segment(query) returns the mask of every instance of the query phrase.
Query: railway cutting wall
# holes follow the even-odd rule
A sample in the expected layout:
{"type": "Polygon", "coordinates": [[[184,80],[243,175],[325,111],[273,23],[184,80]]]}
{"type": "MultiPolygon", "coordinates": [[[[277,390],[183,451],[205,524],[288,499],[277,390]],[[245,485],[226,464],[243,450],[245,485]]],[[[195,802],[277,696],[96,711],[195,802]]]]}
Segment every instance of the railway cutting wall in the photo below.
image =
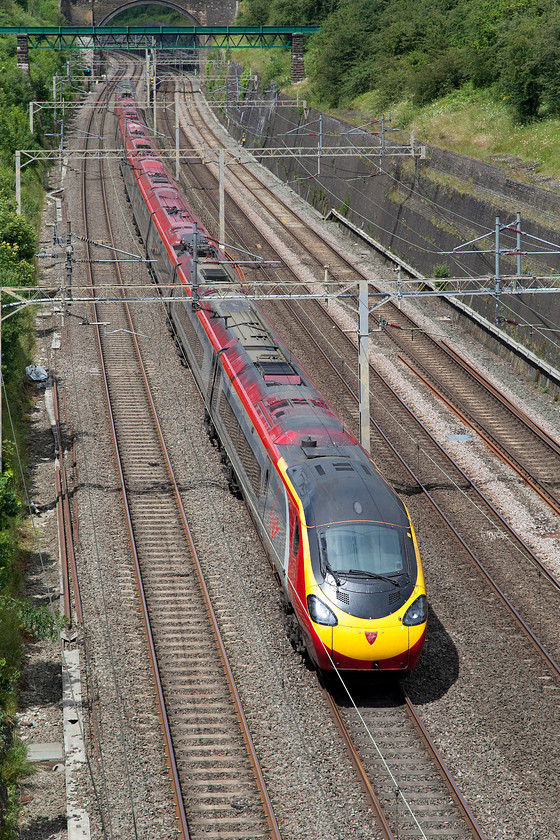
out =
{"type": "MultiPolygon", "coordinates": [[[[238,103],[232,95],[228,107],[217,111],[217,117],[245,147],[305,146],[313,156],[263,158],[262,162],[324,216],[333,208],[362,230],[429,278],[445,264],[451,276],[495,275],[495,254],[473,254],[461,256],[461,266],[451,256],[437,252],[447,252],[481,235],[481,227],[492,232],[482,247],[494,250],[495,218],[514,223],[517,211],[521,213],[523,230],[528,234],[560,245],[560,182],[551,181],[545,186],[532,186],[509,176],[507,169],[427,145],[424,157],[399,154],[380,157],[381,136],[357,132],[353,124],[322,114],[322,155],[318,156],[320,114],[302,103],[289,105],[284,97],[269,93],[263,105],[254,105],[252,99],[262,100],[262,94],[252,93],[238,103]],[[371,155],[329,156],[327,146],[332,145],[371,145],[371,155]]],[[[560,294],[501,295],[501,317],[550,328],[560,324],[560,294]]],[[[555,349],[554,332],[551,341],[545,341],[537,329],[504,325],[510,335],[552,365],[560,369],[560,350],[555,349]]],[[[560,274],[560,247],[557,255],[524,257],[521,268],[524,273],[560,274]]],[[[463,301],[493,323],[496,312],[495,298],[472,296],[463,301]]],[[[558,388],[520,360],[514,363],[543,387],[558,388]]],[[[516,258],[503,256],[500,264],[501,275],[516,273],[516,258]]],[[[408,135],[402,139],[397,132],[386,131],[385,147],[408,143],[408,135]]],[[[492,337],[473,325],[477,337],[505,353],[492,337]]],[[[502,241],[504,247],[515,247],[514,235],[502,241]]],[[[230,91],[239,89],[238,84],[230,85],[230,91]]],[[[463,317],[454,310],[456,319],[463,317]]]]}

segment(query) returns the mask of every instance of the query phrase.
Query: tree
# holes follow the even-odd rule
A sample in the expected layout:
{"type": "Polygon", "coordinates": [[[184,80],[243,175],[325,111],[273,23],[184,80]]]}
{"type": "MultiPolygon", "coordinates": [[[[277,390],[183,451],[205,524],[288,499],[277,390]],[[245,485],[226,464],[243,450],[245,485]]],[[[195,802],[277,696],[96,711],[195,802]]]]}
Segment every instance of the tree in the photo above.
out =
{"type": "Polygon", "coordinates": [[[236,19],[236,25],[245,26],[262,26],[267,25],[269,10],[269,4],[267,0],[243,0],[241,7],[236,19]]]}
{"type": "Polygon", "coordinates": [[[519,26],[506,28],[502,35],[497,49],[501,59],[500,83],[503,94],[514,108],[516,115],[522,123],[538,117],[541,104],[544,86],[543,72],[545,59],[540,50],[540,34],[538,21],[533,20],[523,20],[519,26]]]}
{"type": "Polygon", "coordinates": [[[315,25],[321,23],[336,7],[337,3],[333,0],[272,0],[267,21],[270,26],[294,26],[315,25]]]}
{"type": "MultiPolygon", "coordinates": [[[[33,226],[29,220],[22,215],[17,213],[15,209],[5,204],[4,207],[0,207],[0,243],[6,243],[17,248],[17,259],[31,260],[35,254],[36,242],[36,234],[33,226]]],[[[12,250],[11,254],[8,258],[8,252],[0,255],[0,265],[6,262],[6,258],[13,262],[15,252],[12,250]]],[[[21,285],[30,285],[26,282],[21,285]]]]}
{"type": "MultiPolygon", "coordinates": [[[[315,68],[313,82],[316,95],[328,105],[337,106],[342,104],[344,93],[344,86],[348,87],[348,74],[354,73],[356,68],[371,66],[372,41],[379,35],[378,26],[378,19],[383,6],[382,0],[345,0],[333,14],[329,16],[319,33],[313,38],[313,49],[315,56],[315,68]]],[[[369,72],[359,87],[366,90],[370,80],[369,72]]]]}

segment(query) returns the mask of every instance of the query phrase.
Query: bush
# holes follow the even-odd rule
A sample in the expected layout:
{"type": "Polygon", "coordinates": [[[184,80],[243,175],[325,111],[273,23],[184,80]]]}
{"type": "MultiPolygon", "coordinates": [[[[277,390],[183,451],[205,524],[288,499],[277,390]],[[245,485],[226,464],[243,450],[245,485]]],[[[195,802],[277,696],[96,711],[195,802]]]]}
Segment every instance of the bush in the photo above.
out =
{"type": "Polygon", "coordinates": [[[421,107],[461,86],[466,80],[465,56],[461,50],[452,50],[426,62],[412,73],[407,86],[412,93],[415,104],[421,107]]]}
{"type": "MultiPolygon", "coordinates": [[[[16,836],[19,809],[18,781],[29,772],[25,747],[13,737],[13,716],[17,707],[17,689],[23,641],[26,636],[48,636],[57,633],[61,626],[61,619],[45,606],[37,608],[22,597],[19,564],[18,526],[20,510],[13,474],[8,470],[0,475],[0,839],[7,840],[16,836]]],[[[30,56],[30,76],[23,74],[16,66],[16,42],[14,36],[0,38],[0,275],[4,286],[30,287],[36,282],[33,260],[36,242],[33,220],[17,214],[14,201],[15,186],[14,153],[17,149],[37,148],[37,141],[29,132],[28,105],[31,100],[43,101],[51,99],[52,78],[65,64],[68,55],[52,51],[35,51],[30,56]]],[[[2,399],[8,398],[15,427],[21,431],[23,409],[26,404],[26,393],[23,385],[24,367],[30,360],[33,341],[33,317],[30,309],[6,319],[2,326],[2,366],[3,384],[2,399]]],[[[38,19],[31,16],[26,0],[18,4],[3,0],[0,19],[5,25],[28,26],[60,23],[56,0],[32,0],[38,19]]],[[[33,162],[22,171],[22,196],[24,210],[38,214],[42,204],[42,166],[33,162]]],[[[41,112],[36,121],[36,136],[52,130],[52,112],[48,109],[41,112]]],[[[5,461],[9,461],[16,445],[8,441],[4,447],[5,461]]],[[[14,300],[4,294],[2,305],[14,300]]]]}
{"type": "Polygon", "coordinates": [[[450,277],[450,271],[449,267],[447,263],[442,263],[434,265],[433,270],[433,279],[439,279],[446,278],[450,277]]]}
{"type": "MultiPolygon", "coordinates": [[[[32,223],[7,203],[2,207],[0,205],[0,247],[4,251],[0,256],[0,264],[3,274],[7,264],[24,260],[33,260],[36,248],[36,234],[32,223]],[[5,243],[13,247],[10,249],[4,248],[5,243]]],[[[29,274],[26,279],[21,285],[30,285],[35,276],[33,271],[33,275],[29,274]]]]}

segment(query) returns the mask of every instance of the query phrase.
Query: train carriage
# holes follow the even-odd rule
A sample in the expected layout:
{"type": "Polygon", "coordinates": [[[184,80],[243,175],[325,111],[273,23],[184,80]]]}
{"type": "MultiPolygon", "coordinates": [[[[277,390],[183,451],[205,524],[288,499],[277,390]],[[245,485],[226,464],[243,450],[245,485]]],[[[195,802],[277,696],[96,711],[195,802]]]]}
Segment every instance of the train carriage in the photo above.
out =
{"type": "Polygon", "coordinates": [[[418,546],[406,507],[332,408],[250,301],[238,300],[204,301],[204,289],[241,281],[244,275],[217,249],[154,149],[143,155],[134,138],[150,136],[146,126],[137,134],[143,116],[137,108],[134,122],[125,115],[133,110],[129,93],[117,101],[120,136],[126,152],[123,174],[137,223],[158,283],[174,285],[168,314],[206,405],[206,422],[211,438],[220,446],[229,471],[230,487],[241,490],[281,587],[290,640],[322,670],[407,672],[417,664],[424,642],[427,619],[427,602],[418,546]],[[201,286],[194,300],[193,285],[201,286]]]}

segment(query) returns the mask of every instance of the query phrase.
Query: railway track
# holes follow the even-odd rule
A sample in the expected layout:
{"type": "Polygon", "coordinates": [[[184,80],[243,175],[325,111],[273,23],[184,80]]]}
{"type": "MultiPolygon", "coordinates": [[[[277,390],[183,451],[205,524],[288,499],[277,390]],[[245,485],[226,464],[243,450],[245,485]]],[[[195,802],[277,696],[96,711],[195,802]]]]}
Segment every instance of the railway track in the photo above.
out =
{"type": "MultiPolygon", "coordinates": [[[[123,506],[150,657],[150,665],[159,700],[161,725],[181,837],[267,838],[280,836],[221,638],[163,438],[140,351],[142,337],[136,334],[128,307],[94,303],[92,323],[96,324],[97,341],[120,481],[123,506]]],[[[86,238],[93,238],[86,185],[94,180],[104,183],[103,171],[91,171],[94,165],[84,160],[82,174],[83,215],[86,238]]],[[[87,251],[92,289],[107,283],[106,273],[93,270],[92,255],[87,251]]],[[[100,233],[101,219],[95,218],[95,237],[111,242],[110,226],[100,233]]],[[[105,194],[105,214],[109,219],[105,194]]]]}
{"type": "MultiPolygon", "coordinates": [[[[445,342],[434,338],[394,304],[389,303],[377,308],[370,321],[371,329],[378,329],[380,323],[386,337],[405,354],[404,361],[422,374],[422,381],[468,425],[476,431],[493,451],[519,475],[551,508],[556,514],[560,516],[560,443],[536,424],[534,420],[521,411],[465,359],[445,342]]],[[[273,216],[295,241],[292,250],[309,271],[311,282],[323,283],[326,265],[329,277],[341,284],[356,284],[363,275],[356,264],[351,264],[325,239],[320,240],[317,234],[297,212],[269,190],[261,180],[246,166],[240,163],[227,167],[237,181],[236,193],[250,192],[268,219],[273,216]]],[[[192,111],[192,122],[202,142],[215,147],[217,139],[199,111],[192,111]]],[[[370,292],[382,293],[383,289],[370,284],[370,292]]],[[[206,195],[210,194],[209,182],[205,180],[206,195]]],[[[229,206],[228,215],[234,218],[235,212],[229,206]]],[[[197,101],[193,93],[191,98],[194,105],[197,101]]]]}
{"type": "MultiPolygon", "coordinates": [[[[479,567],[507,602],[512,602],[522,626],[532,634],[531,627],[539,627],[539,640],[533,632],[534,642],[556,672],[560,661],[560,647],[554,621],[560,589],[560,582],[543,564],[427,429],[419,426],[412,413],[391,387],[374,368],[370,368],[371,381],[378,382],[372,394],[372,416],[382,416],[375,426],[372,452],[378,445],[386,446],[388,438],[399,441],[398,456],[415,466],[413,475],[421,488],[427,489],[447,521],[453,521],[459,504],[468,504],[474,517],[467,540],[475,557],[487,557],[488,533],[501,533],[502,550],[490,553],[487,563],[479,562],[479,567]],[[403,437],[401,430],[410,426],[411,420],[418,430],[403,437]],[[533,596],[536,591],[542,594],[542,600],[533,596]]],[[[460,395],[447,399],[454,408],[463,399],[473,409],[464,421],[476,426],[506,462],[518,466],[518,453],[533,470],[524,469],[524,477],[547,496],[549,503],[556,488],[560,489],[560,445],[518,408],[497,391],[489,382],[450,347],[427,336],[414,322],[395,307],[377,310],[396,319],[383,326],[407,353],[420,360],[446,384],[446,392],[460,395]],[[509,444],[509,449],[497,443],[498,438],[509,444]],[[483,416],[491,431],[482,426],[483,416]],[[534,477],[538,471],[542,480],[534,477]]],[[[284,323],[285,336],[291,333],[294,346],[306,348],[311,340],[315,349],[327,359],[332,370],[350,389],[341,394],[340,409],[345,418],[352,418],[354,431],[358,428],[356,397],[358,392],[354,345],[340,329],[324,307],[317,304],[296,311],[296,303],[284,303],[289,314],[284,323]],[[294,324],[300,332],[294,338],[294,324]]],[[[299,245],[317,261],[317,272],[324,260],[331,260],[330,270],[342,263],[347,280],[352,267],[326,243],[314,244],[312,229],[281,201],[264,189],[261,182],[239,165],[234,166],[246,188],[254,189],[263,208],[274,208],[291,235],[297,235],[299,245]]],[[[248,232],[237,221],[238,209],[229,214],[237,239],[250,249],[248,232]]],[[[199,191],[211,196],[208,177],[197,167],[190,177],[196,178],[199,191]]],[[[191,119],[208,142],[213,136],[200,115],[191,119]]],[[[275,270],[274,277],[283,281],[289,272],[275,270]]],[[[309,371],[313,370],[313,360],[301,359],[309,371]]],[[[404,486],[400,492],[415,492],[404,486]]],[[[316,378],[323,382],[325,373],[316,378]]]]}
{"type": "Polygon", "coordinates": [[[484,835],[452,778],[444,762],[429,736],[405,690],[398,684],[377,685],[375,692],[353,684],[351,695],[347,688],[334,685],[324,693],[365,788],[369,792],[385,840],[440,838],[450,840],[484,839],[484,835]]]}
{"type": "MultiPolygon", "coordinates": [[[[466,501],[479,513],[480,525],[473,523],[469,532],[480,535],[470,548],[458,533],[456,536],[462,549],[478,562],[479,568],[507,607],[514,598],[516,619],[528,634],[554,674],[558,675],[559,650],[554,620],[547,621],[547,616],[553,617],[558,607],[558,582],[504,521],[457,465],[450,466],[447,454],[443,450],[434,458],[431,447],[438,448],[432,437],[428,451],[422,442],[423,467],[415,471],[414,479],[424,490],[429,489],[433,503],[447,520],[454,518],[458,505],[466,501]],[[488,552],[488,535],[499,533],[504,543],[498,552],[488,552]],[[491,554],[493,563],[489,570],[477,557],[491,554]],[[437,460],[436,476],[435,481],[433,465],[437,460]],[[538,635],[532,631],[530,627],[538,628],[538,635]]],[[[415,343],[414,358],[430,371],[430,379],[435,380],[444,358],[450,358],[450,365],[437,381],[447,393],[448,403],[461,418],[479,432],[488,445],[508,463],[556,510],[554,498],[558,489],[558,444],[531,420],[505,399],[450,348],[429,338],[425,343],[423,331],[410,320],[402,320],[396,308],[387,309],[381,313],[382,326],[389,335],[398,332],[402,350],[411,356],[411,344],[415,343]],[[476,396],[473,380],[490,407],[483,406],[481,396],[476,396]],[[481,423],[485,414],[493,422],[481,423]],[[512,416],[516,421],[512,431],[512,416]]],[[[306,263],[319,252],[314,278],[319,282],[321,266],[328,263],[333,272],[333,257],[319,246],[307,251],[306,263]]],[[[332,322],[326,325],[320,307],[315,307],[309,320],[319,336],[332,336],[332,322]]],[[[386,395],[376,398],[391,419],[383,425],[402,426],[399,415],[403,408],[387,408],[386,395]]],[[[287,229],[299,232],[305,225],[296,217],[282,205],[280,214],[287,229]]],[[[416,464],[420,447],[416,437],[408,442],[410,462],[416,464]]],[[[276,199],[262,199],[264,185],[258,182],[258,195],[263,207],[270,208],[276,199]]],[[[332,355],[338,363],[349,355],[331,347],[332,355]]],[[[344,416],[353,417],[357,428],[357,411],[355,406],[344,410],[344,416]]],[[[345,379],[355,366],[342,361],[345,379]]],[[[293,340],[300,347],[309,341],[309,332],[303,340],[293,340]]],[[[243,175],[243,181],[250,189],[253,185],[243,175]]],[[[309,248],[308,244],[299,239],[301,248],[309,248]]],[[[403,485],[401,492],[411,491],[410,486],[403,485]]],[[[442,829],[435,818],[436,832],[442,829]]],[[[344,280],[349,276],[346,262],[344,280]]],[[[240,240],[247,242],[246,232],[240,240]]],[[[401,452],[408,450],[405,442],[401,452]]]]}
{"type": "MultiPolygon", "coordinates": [[[[423,729],[419,716],[410,713],[401,691],[393,691],[390,701],[386,695],[376,694],[377,700],[372,702],[371,692],[358,707],[354,700],[354,690],[351,697],[337,689],[338,698],[326,691],[325,697],[354,761],[358,773],[366,790],[384,837],[390,840],[395,837],[425,838],[446,837],[458,840],[483,837],[479,827],[451,778],[437,750],[427,751],[425,741],[419,734],[423,729]],[[395,702],[395,696],[400,696],[400,702],[395,702]]],[[[197,187],[202,192],[207,181],[197,167],[196,178],[197,187]]]]}
{"type": "Polygon", "coordinates": [[[391,322],[383,321],[385,331],[398,331],[393,338],[405,355],[400,357],[439,399],[443,401],[464,423],[478,433],[490,449],[518,474],[556,514],[560,516],[560,443],[553,438],[530,417],[516,406],[465,359],[445,341],[437,341],[424,332],[419,332],[416,324],[399,310],[386,312],[383,307],[379,311],[380,318],[391,317],[391,322]]]}

